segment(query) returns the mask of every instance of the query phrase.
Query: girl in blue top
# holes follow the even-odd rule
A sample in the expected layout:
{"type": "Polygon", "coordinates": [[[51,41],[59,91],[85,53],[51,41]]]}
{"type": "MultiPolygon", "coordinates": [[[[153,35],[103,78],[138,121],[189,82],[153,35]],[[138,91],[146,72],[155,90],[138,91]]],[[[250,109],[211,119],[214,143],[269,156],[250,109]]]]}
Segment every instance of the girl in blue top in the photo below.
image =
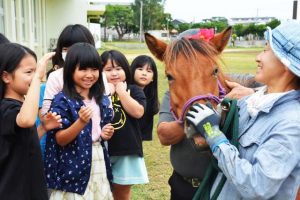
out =
{"type": "Polygon", "coordinates": [[[147,141],[152,140],[153,122],[154,115],[158,113],[159,109],[158,90],[157,92],[158,84],[158,77],[157,68],[154,60],[150,56],[144,55],[140,55],[133,60],[131,66],[131,74],[133,82],[141,88],[142,88],[145,94],[147,103],[146,104],[145,114],[143,116],[140,120],[140,126],[142,133],[142,140],[147,141]]]}
{"type": "Polygon", "coordinates": [[[51,104],[50,111],[60,113],[62,120],[62,126],[58,129],[53,130],[48,133],[46,141],[45,162],[46,177],[49,188],[53,189],[50,199],[112,199],[109,181],[105,171],[110,170],[110,166],[105,157],[106,152],[105,145],[101,147],[100,142],[110,139],[114,131],[110,123],[113,113],[108,96],[103,95],[104,88],[101,76],[101,62],[99,54],[93,46],[87,43],[77,43],[70,47],[67,55],[63,75],[64,83],[62,91],[56,95],[51,104]]]}
{"type": "Polygon", "coordinates": [[[114,111],[114,118],[112,122],[115,129],[115,134],[108,142],[109,153],[111,157],[113,174],[113,194],[115,200],[129,200],[130,198],[131,185],[136,184],[148,183],[148,177],[143,156],[141,132],[138,118],[139,119],[143,116],[146,103],[145,95],[142,89],[135,85],[129,84],[131,83],[131,79],[128,62],[124,55],[120,52],[115,50],[110,51],[105,51],[101,56],[104,66],[103,70],[106,75],[109,84],[111,84],[112,100],[114,111]]]}

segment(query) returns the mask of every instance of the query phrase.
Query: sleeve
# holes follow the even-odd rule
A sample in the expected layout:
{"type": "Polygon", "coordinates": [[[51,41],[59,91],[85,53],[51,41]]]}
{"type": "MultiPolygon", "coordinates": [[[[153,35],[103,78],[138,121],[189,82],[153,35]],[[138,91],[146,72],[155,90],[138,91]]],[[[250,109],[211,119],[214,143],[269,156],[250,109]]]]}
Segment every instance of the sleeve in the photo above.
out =
{"type": "Polygon", "coordinates": [[[158,124],[162,122],[168,122],[175,121],[175,119],[170,111],[170,95],[169,91],[167,91],[164,96],[162,102],[162,103],[160,107],[159,113],[159,117],[158,124]]]}
{"type": "Polygon", "coordinates": [[[43,104],[44,97],[45,89],[46,84],[44,83],[43,82],[40,86],[40,95],[39,104],[39,108],[41,108],[43,104]]]}
{"type": "Polygon", "coordinates": [[[1,135],[9,135],[16,134],[17,132],[16,130],[19,128],[16,122],[16,120],[17,116],[20,111],[22,105],[12,104],[7,107],[6,108],[3,112],[1,122],[1,135]]]}
{"type": "Polygon", "coordinates": [[[300,139],[299,135],[300,125],[300,121],[288,122],[286,121],[278,123],[276,127],[273,127],[272,131],[267,138],[259,144],[257,149],[254,153],[251,163],[246,159],[240,156],[239,151],[232,145],[228,143],[223,143],[218,146],[214,154],[218,161],[218,165],[227,178],[245,199],[268,199],[276,194],[283,183],[292,172],[298,164],[299,160],[298,156],[300,152],[299,147],[300,139]]]}
{"type": "Polygon", "coordinates": [[[55,71],[50,74],[46,83],[43,103],[41,111],[42,115],[46,114],[49,110],[51,103],[51,102],[56,94],[58,94],[63,88],[63,73],[62,69],[58,69],[60,70],[55,71]]]}
{"type": "Polygon", "coordinates": [[[255,79],[254,75],[250,74],[236,74],[230,73],[232,74],[228,74],[229,78],[233,81],[238,83],[246,87],[254,88],[259,87],[260,87],[263,85],[255,81],[255,79]]]}
{"type": "Polygon", "coordinates": [[[132,85],[129,87],[130,91],[130,96],[134,99],[141,105],[145,108],[144,109],[146,108],[146,98],[144,93],[142,89],[137,86],[133,85],[132,85]]]}

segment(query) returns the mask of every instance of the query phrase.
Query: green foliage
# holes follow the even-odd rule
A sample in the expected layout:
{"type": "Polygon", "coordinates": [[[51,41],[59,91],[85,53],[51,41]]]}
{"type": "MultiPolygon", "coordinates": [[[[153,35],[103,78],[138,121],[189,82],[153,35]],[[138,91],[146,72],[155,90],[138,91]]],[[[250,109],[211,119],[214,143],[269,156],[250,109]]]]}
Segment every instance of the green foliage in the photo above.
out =
{"type": "Polygon", "coordinates": [[[234,48],[235,45],[235,42],[237,38],[237,36],[234,32],[231,36],[231,42],[234,48]]]}
{"type": "Polygon", "coordinates": [[[133,12],[129,6],[115,5],[107,5],[106,8],[104,15],[105,21],[105,26],[110,28],[114,28],[117,32],[120,40],[121,39],[122,39],[124,35],[124,34],[132,32],[133,26],[133,12]]]}
{"type": "Polygon", "coordinates": [[[195,23],[191,25],[191,28],[214,28],[216,31],[218,33],[225,29],[227,26],[228,28],[228,20],[226,18],[222,17],[212,17],[211,19],[207,19],[205,22],[195,23]]]}
{"type": "Polygon", "coordinates": [[[243,34],[244,30],[244,26],[241,24],[237,24],[233,26],[233,30],[235,30],[233,32],[239,37],[245,35],[243,34]]]}
{"type": "Polygon", "coordinates": [[[262,24],[258,25],[256,27],[256,33],[259,37],[263,37],[264,35],[264,33],[266,29],[266,25],[262,24]]]}
{"type": "Polygon", "coordinates": [[[191,28],[190,24],[188,23],[181,23],[183,24],[179,24],[178,27],[178,32],[180,33],[191,28]]]}
{"type": "Polygon", "coordinates": [[[274,19],[265,25],[263,24],[256,24],[252,23],[247,25],[239,24],[237,24],[233,26],[234,32],[238,37],[243,36],[247,36],[245,35],[252,34],[261,37],[263,37],[264,32],[265,32],[267,26],[268,26],[272,29],[273,29],[279,25],[280,25],[280,21],[278,19],[274,19]]]}
{"type": "Polygon", "coordinates": [[[281,24],[281,22],[277,19],[275,19],[270,22],[265,25],[268,26],[272,29],[276,28],[277,26],[281,24]]]}
{"type": "Polygon", "coordinates": [[[165,28],[167,23],[166,23],[168,18],[171,19],[171,15],[170,14],[168,15],[164,13],[164,8],[161,0],[135,0],[135,3],[131,5],[131,9],[133,10],[134,16],[134,21],[135,27],[134,31],[137,32],[139,31],[140,17],[140,15],[141,1],[143,1],[143,7],[142,11],[143,15],[142,16],[143,26],[143,30],[145,31],[152,30],[161,29],[165,28]]]}

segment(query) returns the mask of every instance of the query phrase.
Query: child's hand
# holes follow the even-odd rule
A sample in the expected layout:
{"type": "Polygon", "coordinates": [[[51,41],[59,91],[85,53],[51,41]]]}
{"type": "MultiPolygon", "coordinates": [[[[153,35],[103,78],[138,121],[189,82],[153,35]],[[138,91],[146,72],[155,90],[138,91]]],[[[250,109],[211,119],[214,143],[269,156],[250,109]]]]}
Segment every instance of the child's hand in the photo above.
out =
{"type": "Polygon", "coordinates": [[[91,108],[90,107],[82,106],[79,111],[78,113],[79,115],[79,119],[84,123],[88,123],[91,118],[92,118],[93,112],[91,108]]]}
{"type": "Polygon", "coordinates": [[[127,87],[127,83],[125,81],[123,82],[118,82],[115,87],[116,93],[120,95],[120,94],[128,91],[126,91],[127,87]]]}
{"type": "Polygon", "coordinates": [[[56,115],[58,114],[54,112],[52,113],[53,112],[49,112],[43,116],[42,115],[42,119],[41,119],[44,130],[47,131],[57,128],[61,126],[61,122],[62,120],[60,115],[56,115]]]}
{"type": "Polygon", "coordinates": [[[115,93],[116,89],[114,85],[115,84],[109,83],[108,84],[111,95],[113,95],[115,93]]]}
{"type": "Polygon", "coordinates": [[[114,127],[109,123],[105,125],[102,129],[101,135],[102,139],[106,141],[107,140],[109,140],[112,136],[114,132],[114,127]]]}
{"type": "Polygon", "coordinates": [[[55,55],[55,52],[51,52],[46,54],[38,61],[38,62],[36,70],[36,74],[39,79],[42,80],[46,73],[46,69],[48,65],[49,60],[55,55]]]}

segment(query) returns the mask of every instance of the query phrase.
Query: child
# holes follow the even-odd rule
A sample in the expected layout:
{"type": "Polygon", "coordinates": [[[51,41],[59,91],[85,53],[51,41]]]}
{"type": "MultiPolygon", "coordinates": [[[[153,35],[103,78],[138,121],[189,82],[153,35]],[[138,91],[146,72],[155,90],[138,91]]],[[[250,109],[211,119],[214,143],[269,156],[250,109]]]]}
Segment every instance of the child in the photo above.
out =
{"type": "Polygon", "coordinates": [[[158,113],[159,109],[159,104],[157,86],[157,82],[158,78],[156,65],[154,61],[151,57],[144,55],[140,55],[134,59],[131,65],[131,71],[132,79],[136,85],[142,88],[145,94],[147,101],[146,108],[144,116],[140,119],[140,127],[142,131],[142,139],[148,141],[152,140],[153,120],[154,115],[158,113]]]}
{"type": "MultiPolygon", "coordinates": [[[[50,108],[51,102],[55,95],[62,90],[63,86],[63,69],[65,57],[69,47],[76,43],[81,42],[85,42],[90,44],[94,46],[95,45],[93,37],[90,31],[84,26],[79,24],[69,25],[64,28],[59,37],[57,42],[56,53],[52,60],[53,64],[53,69],[49,70],[47,74],[48,78],[45,87],[42,83],[41,87],[41,91],[44,86],[44,92],[40,94],[43,96],[43,100],[42,105],[40,110],[41,120],[44,121],[44,117],[50,108]]],[[[44,154],[45,148],[46,138],[45,134],[40,140],[41,150],[42,148],[42,154],[44,154]]]]}
{"type": "Polygon", "coordinates": [[[51,105],[51,111],[56,112],[62,116],[62,126],[58,129],[47,132],[45,158],[45,165],[46,177],[49,188],[53,189],[50,199],[112,199],[109,182],[106,174],[106,170],[110,170],[110,166],[105,164],[103,152],[99,141],[110,139],[113,133],[113,128],[109,122],[112,117],[113,111],[108,97],[103,95],[104,89],[103,83],[101,77],[101,62],[100,57],[96,49],[91,45],[87,43],[76,43],[70,48],[67,55],[63,74],[63,79],[64,83],[63,90],[56,95],[51,105]]]}
{"type": "Polygon", "coordinates": [[[1,77],[0,88],[0,169],[0,195],[1,199],[9,200],[20,199],[45,200],[48,199],[47,195],[46,184],[43,169],[41,153],[39,145],[39,141],[35,124],[38,111],[39,93],[41,79],[44,75],[48,61],[55,53],[46,54],[39,62],[38,67],[36,61],[36,56],[34,52],[26,47],[12,43],[8,43],[0,45],[0,73],[1,77]]]}
{"type": "Polygon", "coordinates": [[[115,129],[115,134],[108,142],[109,153],[111,157],[113,176],[113,194],[115,200],[130,200],[130,195],[131,185],[147,183],[148,179],[147,173],[143,156],[141,133],[138,120],[143,116],[146,103],[145,96],[141,88],[140,88],[135,85],[131,85],[129,66],[128,62],[124,55],[118,51],[113,50],[111,51],[105,51],[101,56],[104,66],[103,71],[106,75],[108,82],[113,85],[112,98],[114,113],[114,118],[112,124],[115,129]]]}
{"type": "Polygon", "coordinates": [[[41,111],[42,115],[46,114],[50,108],[51,102],[55,95],[62,90],[63,86],[63,70],[64,62],[68,49],[74,44],[80,42],[88,43],[95,46],[95,42],[91,33],[87,28],[79,24],[69,25],[64,28],[59,37],[57,42],[56,53],[52,60],[53,64],[53,68],[47,73],[48,77],[45,90],[44,97],[43,105],[41,111]]]}

